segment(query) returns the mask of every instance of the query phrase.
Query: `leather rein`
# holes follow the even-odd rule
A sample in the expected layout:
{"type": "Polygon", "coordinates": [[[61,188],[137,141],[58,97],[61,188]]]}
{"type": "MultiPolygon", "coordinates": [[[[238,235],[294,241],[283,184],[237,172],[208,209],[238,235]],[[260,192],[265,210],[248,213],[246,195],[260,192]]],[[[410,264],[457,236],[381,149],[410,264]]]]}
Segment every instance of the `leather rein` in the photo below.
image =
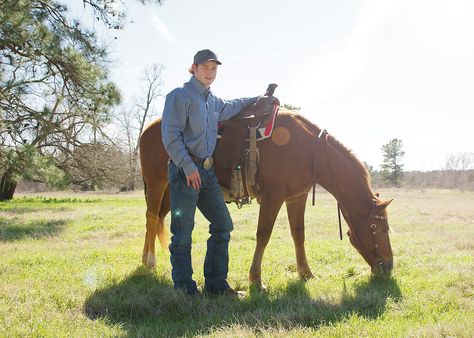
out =
{"type": "MultiPolygon", "coordinates": [[[[377,259],[379,265],[383,263],[382,257],[379,251],[379,246],[376,239],[377,227],[375,220],[376,219],[384,220],[388,219],[384,216],[378,215],[375,214],[376,206],[375,202],[372,201],[371,211],[364,225],[370,222],[370,226],[376,259],[377,259]]],[[[335,183],[333,175],[331,175],[331,169],[327,146],[329,134],[326,129],[322,129],[318,136],[316,140],[322,140],[325,147],[326,162],[328,168],[328,172],[331,178],[332,185],[335,189],[335,183]]],[[[338,217],[339,237],[342,241],[342,231],[341,210],[339,202],[336,197],[338,217]]],[[[312,205],[315,206],[315,192],[316,178],[313,179],[313,184],[312,205]]],[[[316,172],[317,166],[317,156],[319,152],[315,151],[314,168],[314,172],[316,172]]],[[[355,233],[352,233],[353,239],[357,242],[360,247],[361,245],[355,233]]],[[[348,230],[348,235],[351,236],[350,233],[348,230]]]]}

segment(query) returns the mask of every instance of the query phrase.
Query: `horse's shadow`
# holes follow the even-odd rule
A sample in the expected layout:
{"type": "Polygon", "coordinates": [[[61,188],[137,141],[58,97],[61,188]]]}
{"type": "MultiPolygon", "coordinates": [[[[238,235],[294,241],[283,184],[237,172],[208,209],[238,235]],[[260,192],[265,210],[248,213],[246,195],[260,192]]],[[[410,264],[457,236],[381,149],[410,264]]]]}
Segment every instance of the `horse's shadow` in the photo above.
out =
{"type": "Polygon", "coordinates": [[[138,268],[133,274],[117,284],[106,288],[97,290],[86,299],[83,310],[89,318],[102,320],[111,325],[117,325],[126,330],[129,336],[189,336],[209,333],[216,329],[240,325],[254,329],[256,334],[263,328],[280,326],[289,329],[300,327],[316,328],[330,323],[334,324],[355,314],[370,319],[375,319],[383,313],[389,298],[396,302],[401,299],[401,293],[396,280],[390,277],[374,277],[355,286],[351,295],[343,282],[340,298],[336,299],[312,298],[304,282],[298,281],[289,282],[285,289],[271,291],[269,294],[258,292],[251,288],[249,296],[242,299],[223,297],[190,297],[173,289],[169,277],[160,276],[155,273],[144,273],[143,268],[138,268]]]}

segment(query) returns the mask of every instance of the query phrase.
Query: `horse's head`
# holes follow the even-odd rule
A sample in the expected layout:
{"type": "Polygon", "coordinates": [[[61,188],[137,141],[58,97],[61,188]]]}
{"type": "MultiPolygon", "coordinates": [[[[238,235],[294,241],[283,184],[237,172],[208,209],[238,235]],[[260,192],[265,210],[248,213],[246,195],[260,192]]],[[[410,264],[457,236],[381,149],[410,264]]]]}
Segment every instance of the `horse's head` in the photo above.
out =
{"type": "Polygon", "coordinates": [[[381,201],[375,198],[374,203],[368,218],[359,220],[356,224],[351,224],[348,233],[351,243],[359,252],[370,266],[373,274],[384,273],[389,274],[393,267],[393,258],[389,236],[389,226],[387,216],[386,207],[390,204],[392,200],[386,201],[381,201]]]}

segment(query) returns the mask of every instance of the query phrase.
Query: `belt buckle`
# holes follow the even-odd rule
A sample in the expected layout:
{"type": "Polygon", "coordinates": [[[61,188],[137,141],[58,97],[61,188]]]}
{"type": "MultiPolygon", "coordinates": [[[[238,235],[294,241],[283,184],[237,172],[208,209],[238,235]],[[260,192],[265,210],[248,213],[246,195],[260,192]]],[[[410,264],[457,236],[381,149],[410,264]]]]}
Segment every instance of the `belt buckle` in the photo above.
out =
{"type": "Polygon", "coordinates": [[[213,159],[212,157],[208,157],[204,159],[203,164],[203,168],[206,170],[210,170],[212,167],[213,163],[213,159]]]}

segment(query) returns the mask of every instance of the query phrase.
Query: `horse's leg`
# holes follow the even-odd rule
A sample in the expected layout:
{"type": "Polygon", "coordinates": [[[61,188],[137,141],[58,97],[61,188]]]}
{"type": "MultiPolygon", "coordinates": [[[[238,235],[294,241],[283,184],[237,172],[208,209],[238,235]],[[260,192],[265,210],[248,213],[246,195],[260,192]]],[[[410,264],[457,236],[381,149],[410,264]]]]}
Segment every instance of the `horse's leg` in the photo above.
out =
{"type": "Polygon", "coordinates": [[[258,226],[256,237],[257,237],[256,246],[251,267],[249,273],[249,281],[259,289],[265,290],[267,288],[262,284],[261,275],[261,269],[263,254],[270,238],[277,215],[283,203],[284,199],[277,191],[274,190],[269,193],[263,195],[260,204],[258,226]]]}
{"type": "Polygon", "coordinates": [[[163,218],[160,218],[160,211],[164,195],[165,195],[166,183],[164,184],[156,184],[153,186],[147,186],[147,191],[146,202],[147,206],[146,217],[146,231],[145,240],[142,258],[143,265],[153,269],[156,265],[155,244],[155,239],[157,235],[160,237],[160,242],[163,244],[162,238],[166,238],[164,227],[163,218]]]}
{"type": "Polygon", "coordinates": [[[288,218],[289,220],[291,232],[295,247],[296,260],[297,266],[297,271],[301,279],[306,280],[314,277],[308,265],[304,243],[305,239],[304,216],[307,197],[307,194],[303,194],[286,201],[288,218]]]}

